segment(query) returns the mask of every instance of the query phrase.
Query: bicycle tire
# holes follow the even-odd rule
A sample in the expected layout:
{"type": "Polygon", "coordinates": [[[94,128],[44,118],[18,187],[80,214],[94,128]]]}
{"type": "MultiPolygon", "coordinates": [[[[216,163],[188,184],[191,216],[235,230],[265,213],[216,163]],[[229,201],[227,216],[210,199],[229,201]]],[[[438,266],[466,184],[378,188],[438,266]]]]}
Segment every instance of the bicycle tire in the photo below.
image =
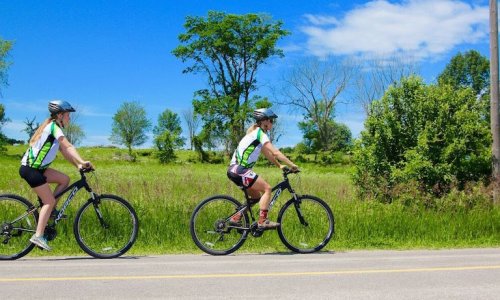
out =
{"type": "Polygon", "coordinates": [[[133,245],[137,238],[139,223],[137,215],[133,207],[127,201],[120,197],[113,195],[101,195],[94,200],[90,198],[78,211],[74,223],[73,229],[76,240],[79,246],[88,254],[96,258],[106,259],[119,257],[127,252],[133,245]]]}
{"type": "MultiPolygon", "coordinates": [[[[240,248],[246,240],[248,234],[248,230],[232,228],[228,225],[227,221],[237,210],[242,204],[232,197],[224,195],[215,195],[200,202],[194,210],[190,219],[190,232],[193,240],[197,247],[206,253],[213,255],[226,255],[232,253],[240,248]]],[[[246,212],[241,219],[241,227],[249,228],[249,218],[246,212]]]]}
{"type": "Polygon", "coordinates": [[[298,196],[297,202],[295,199],[288,200],[280,210],[277,221],[281,224],[278,228],[278,234],[281,240],[286,247],[291,250],[298,253],[312,253],[320,250],[325,247],[332,237],[334,233],[334,229],[335,225],[334,216],[332,211],[325,201],[317,197],[308,195],[298,196]],[[299,218],[299,210],[304,219],[304,224],[299,218]]]}
{"type": "Polygon", "coordinates": [[[34,247],[36,246],[29,241],[31,237],[36,231],[38,216],[38,212],[33,204],[24,198],[20,196],[9,194],[2,194],[0,198],[0,260],[13,260],[21,258],[30,252],[34,247]],[[33,211],[28,214],[25,213],[29,211],[33,211]],[[20,217],[24,214],[27,214],[23,217],[20,217]]]}

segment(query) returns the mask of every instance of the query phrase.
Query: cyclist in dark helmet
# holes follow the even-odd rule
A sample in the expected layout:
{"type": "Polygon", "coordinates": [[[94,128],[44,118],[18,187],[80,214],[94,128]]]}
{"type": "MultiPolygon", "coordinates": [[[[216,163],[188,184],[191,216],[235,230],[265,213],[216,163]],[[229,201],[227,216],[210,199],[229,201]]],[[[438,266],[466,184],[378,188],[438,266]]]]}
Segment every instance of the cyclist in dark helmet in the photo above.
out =
{"type": "Polygon", "coordinates": [[[26,180],[43,204],[40,211],[37,227],[35,234],[31,237],[30,241],[44,249],[50,251],[51,247],[47,245],[44,235],[45,228],[57,202],[54,195],[62,191],[68,186],[70,178],[63,173],[48,167],[55,158],[58,150],[60,150],[64,157],[78,168],[93,168],[91,163],[82,159],[75,148],[66,138],[61,129],[68,125],[70,121],[70,112],[75,112],[75,110],[68,102],[59,100],[49,101],[48,108],[51,116],[45,120],[37,129],[30,140],[29,147],[22,158],[21,165],[19,172],[21,177],[26,180]],[[50,188],[49,183],[57,184],[53,192],[50,188]]]}
{"type": "MultiPolygon", "coordinates": [[[[254,110],[253,115],[255,122],[247,131],[246,135],[240,142],[233,155],[227,174],[232,181],[241,188],[246,190],[253,203],[259,202],[260,210],[258,223],[258,227],[262,229],[270,229],[278,227],[281,224],[268,220],[268,210],[271,197],[272,188],[264,179],[252,171],[252,169],[262,151],[268,159],[280,168],[284,168],[280,161],[286,164],[293,170],[297,170],[299,168],[276,148],[275,149],[266,133],[272,128],[274,120],[278,117],[271,109],[264,108],[254,110]]],[[[237,213],[229,222],[236,224],[240,222],[242,215],[237,213]]]]}

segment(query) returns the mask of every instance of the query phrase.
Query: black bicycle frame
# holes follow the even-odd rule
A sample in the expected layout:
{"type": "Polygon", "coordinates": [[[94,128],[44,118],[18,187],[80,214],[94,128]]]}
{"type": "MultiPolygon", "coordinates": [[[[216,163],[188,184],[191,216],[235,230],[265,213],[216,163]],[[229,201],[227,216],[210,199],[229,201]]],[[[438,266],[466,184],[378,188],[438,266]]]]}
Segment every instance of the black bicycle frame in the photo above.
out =
{"type": "Polygon", "coordinates": [[[288,179],[287,175],[285,175],[285,177],[283,181],[279,183],[274,187],[272,188],[272,192],[274,192],[273,196],[269,205],[269,206],[268,210],[272,210],[271,209],[282,192],[283,190],[287,190],[291,193],[295,199],[296,197],[296,196],[295,192],[291,186],[288,179]]]}
{"type": "Polygon", "coordinates": [[[56,195],[55,196],[56,199],[71,190],[71,192],[68,196],[63,204],[60,209],[59,212],[54,221],[56,225],[62,218],[67,207],[71,202],[76,194],[81,188],[85,188],[91,195],[92,199],[95,199],[95,195],[92,190],[88,184],[85,176],[83,171],[80,170],[81,178],[81,179],[75,182],[56,195]]]}
{"type": "MultiPolygon", "coordinates": [[[[270,202],[268,210],[271,210],[283,190],[288,190],[292,195],[294,199],[297,199],[297,196],[294,190],[291,186],[289,182],[287,175],[290,173],[286,172],[288,173],[284,173],[284,180],[282,181],[272,188],[272,193],[274,193],[270,202]]],[[[251,206],[251,201],[250,203],[251,198],[249,197],[246,189],[245,188],[244,192],[246,200],[246,204],[242,208],[237,211],[242,213],[242,212],[248,208],[248,210],[250,213],[252,220],[254,220],[254,218],[250,208],[251,206]]],[[[302,221],[302,217],[300,213],[299,214],[302,221]]]]}

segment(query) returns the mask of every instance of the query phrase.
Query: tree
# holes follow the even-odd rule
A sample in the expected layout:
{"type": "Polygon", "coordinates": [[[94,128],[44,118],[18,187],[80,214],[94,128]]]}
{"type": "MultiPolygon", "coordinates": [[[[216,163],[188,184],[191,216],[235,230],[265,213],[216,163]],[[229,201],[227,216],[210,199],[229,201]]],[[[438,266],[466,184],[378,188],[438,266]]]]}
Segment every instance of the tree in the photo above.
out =
{"type": "Polygon", "coordinates": [[[84,138],[85,138],[85,133],[80,125],[78,119],[79,121],[80,116],[78,107],[76,107],[76,112],[71,113],[71,122],[63,128],[64,133],[69,142],[73,144],[74,145],[79,145],[84,138]]]}
{"type": "Polygon", "coordinates": [[[66,125],[64,129],[63,130],[65,135],[69,142],[73,144],[74,145],[79,145],[84,138],[85,138],[85,134],[83,130],[80,125],[72,121],[70,124],[66,125]]]}
{"type": "Polygon", "coordinates": [[[146,115],[144,108],[137,102],[124,102],[117,112],[113,117],[112,132],[110,139],[113,143],[124,145],[128,148],[129,154],[132,157],[132,146],[139,146],[145,143],[147,139],[146,132],[150,130],[151,124],[146,115]]]}
{"type": "Polygon", "coordinates": [[[191,109],[185,110],[182,114],[188,128],[190,145],[190,150],[194,150],[194,138],[198,129],[201,120],[199,118],[197,114],[196,115],[194,111],[191,107],[191,109]]]}
{"type": "Polygon", "coordinates": [[[380,99],[391,84],[397,84],[401,79],[409,76],[415,74],[417,68],[413,60],[401,55],[392,55],[390,56],[378,56],[371,58],[365,58],[361,64],[355,78],[356,86],[355,84],[354,96],[356,99],[362,106],[367,116],[369,113],[369,107],[374,100],[380,99]]]}
{"type": "Polygon", "coordinates": [[[491,173],[491,138],[488,121],[482,117],[483,108],[472,89],[456,89],[450,85],[425,85],[420,77],[410,77],[402,80],[398,85],[391,86],[381,99],[373,102],[359,141],[355,146],[354,155],[355,171],[354,180],[363,196],[373,196],[384,201],[392,201],[391,197],[394,188],[401,184],[417,183],[421,191],[439,196],[447,192],[454,183],[461,188],[469,181],[476,181],[488,178],[491,173]]]}
{"type": "Polygon", "coordinates": [[[31,119],[31,120],[27,118],[26,119],[24,122],[24,123],[26,126],[22,131],[27,133],[28,137],[27,142],[30,143],[28,142],[32,139],[31,138],[37,129],[40,125],[39,121],[35,123],[36,117],[36,116],[31,119]]]}
{"type": "Polygon", "coordinates": [[[158,120],[158,125],[153,129],[155,145],[158,151],[157,155],[161,163],[166,163],[176,158],[174,150],[184,146],[185,142],[185,138],[181,137],[182,129],[180,125],[180,119],[178,115],[168,109],[167,109],[159,115],[158,120]]]}
{"type": "Polygon", "coordinates": [[[442,84],[449,84],[455,88],[464,88],[471,87],[477,95],[486,95],[489,90],[490,78],[489,69],[489,60],[485,57],[475,50],[471,50],[463,54],[460,52],[451,59],[450,63],[448,63],[444,70],[438,77],[438,82],[442,84]]]}
{"type": "Polygon", "coordinates": [[[9,62],[5,59],[8,57],[8,54],[11,49],[13,44],[11,41],[7,41],[0,38],[0,97],[2,94],[2,86],[7,86],[8,84],[8,78],[7,73],[8,69],[11,64],[11,62],[9,62]]]}
{"type": "Polygon", "coordinates": [[[5,117],[5,109],[3,105],[3,104],[0,103],[0,152],[4,152],[6,150],[4,146],[7,142],[7,137],[3,134],[2,129],[3,125],[7,122],[9,121],[9,119],[5,117]]]}
{"type": "MultiPolygon", "coordinates": [[[[328,146],[328,149],[333,152],[339,151],[344,152],[348,151],[352,144],[352,134],[350,130],[346,125],[338,123],[333,120],[329,120],[329,121],[325,126],[329,135],[328,139],[330,143],[328,146]]],[[[314,153],[322,149],[322,145],[319,136],[319,132],[317,127],[315,123],[310,120],[299,122],[299,129],[302,131],[304,140],[304,145],[308,147],[308,153],[314,153]]]]}
{"type": "MultiPolygon", "coordinates": [[[[0,96],[2,96],[2,90],[3,86],[8,86],[7,73],[8,69],[11,63],[6,60],[8,54],[12,47],[12,42],[4,40],[0,37],[0,96]]],[[[5,123],[9,121],[9,119],[5,117],[5,110],[4,105],[0,103],[0,152],[6,151],[4,146],[7,142],[7,137],[2,133],[2,128],[5,123]]]]}
{"type": "Polygon", "coordinates": [[[331,57],[326,60],[320,60],[316,58],[310,59],[296,65],[289,74],[284,76],[284,84],[282,88],[282,93],[284,100],[280,103],[296,109],[303,113],[306,122],[311,122],[317,132],[316,141],[316,147],[320,150],[326,151],[331,150],[332,140],[333,136],[331,130],[331,125],[335,115],[335,107],[341,95],[349,86],[355,70],[352,64],[339,61],[331,57]]]}
{"type": "Polygon", "coordinates": [[[184,25],[186,32],[179,35],[180,46],[173,50],[173,54],[184,62],[193,61],[192,65],[186,68],[182,73],[202,73],[207,76],[208,88],[195,92],[196,98],[193,102],[195,113],[201,115],[204,125],[205,136],[217,134],[225,139],[224,147],[229,154],[234,150],[245,131],[245,125],[253,108],[253,102],[260,99],[252,94],[257,88],[257,70],[272,56],[282,57],[284,52],[276,47],[277,41],[289,33],[282,29],[282,22],[273,22],[269,16],[256,14],[237,15],[213,11],[209,11],[207,18],[188,16],[184,25]]]}

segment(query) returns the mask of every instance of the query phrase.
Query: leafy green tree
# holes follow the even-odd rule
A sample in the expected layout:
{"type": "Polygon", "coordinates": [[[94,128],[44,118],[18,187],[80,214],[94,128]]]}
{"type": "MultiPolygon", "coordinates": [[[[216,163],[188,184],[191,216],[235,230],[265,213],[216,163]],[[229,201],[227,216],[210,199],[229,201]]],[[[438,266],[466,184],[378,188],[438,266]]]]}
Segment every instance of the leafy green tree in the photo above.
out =
{"type": "Polygon", "coordinates": [[[303,121],[298,123],[300,131],[302,131],[304,140],[304,145],[308,146],[310,154],[324,149],[334,152],[338,151],[345,152],[349,150],[352,145],[352,135],[350,129],[346,125],[338,123],[333,120],[329,120],[325,126],[326,132],[328,132],[328,145],[323,145],[322,143],[317,125],[311,120],[303,121]]]}
{"type": "Polygon", "coordinates": [[[184,25],[186,32],[179,35],[180,45],[173,50],[173,54],[184,62],[190,61],[193,63],[182,72],[187,73],[202,73],[207,76],[208,88],[197,91],[193,102],[195,113],[201,115],[204,125],[205,136],[213,136],[217,134],[225,139],[224,146],[228,152],[232,152],[245,132],[245,125],[253,108],[252,100],[257,99],[251,94],[257,90],[257,73],[261,65],[273,56],[283,57],[283,51],[277,48],[276,44],[278,40],[289,33],[282,29],[282,22],[273,22],[268,15],[251,14],[239,15],[213,11],[209,11],[207,17],[188,16],[184,25]]]}
{"type": "Polygon", "coordinates": [[[491,137],[488,121],[482,117],[482,106],[477,100],[475,91],[471,89],[458,89],[446,84],[426,86],[419,77],[408,77],[395,86],[391,86],[382,98],[372,103],[369,115],[365,122],[365,130],[361,133],[361,137],[354,150],[355,173],[354,182],[358,186],[363,197],[370,196],[386,201],[391,201],[391,196],[395,188],[400,184],[407,184],[417,182],[421,191],[439,196],[448,191],[453,183],[461,187],[468,181],[475,181],[487,178],[491,173],[491,137]]]}
{"type": "Polygon", "coordinates": [[[2,129],[3,125],[8,122],[10,121],[5,115],[5,110],[4,105],[0,103],[0,152],[5,152],[6,148],[5,149],[5,144],[7,144],[7,142],[8,138],[3,134],[2,129]]]}
{"type": "Polygon", "coordinates": [[[475,50],[470,50],[463,54],[459,52],[458,54],[453,57],[444,70],[438,77],[438,82],[444,84],[449,84],[456,88],[464,88],[471,87],[477,95],[488,94],[490,84],[489,67],[489,60],[485,57],[475,50]]]}
{"type": "Polygon", "coordinates": [[[171,161],[176,158],[174,150],[179,148],[185,145],[185,138],[181,137],[182,129],[180,125],[180,119],[178,115],[168,109],[167,109],[159,115],[158,119],[158,123],[153,130],[154,136],[155,134],[154,141],[155,145],[158,151],[157,156],[161,163],[166,163],[171,161]]]}
{"type": "Polygon", "coordinates": [[[333,122],[332,126],[332,130],[333,134],[332,143],[330,147],[331,151],[338,152],[344,152],[349,151],[352,147],[352,135],[351,131],[347,125],[341,123],[333,122]]]}
{"type": "Polygon", "coordinates": [[[113,118],[112,131],[110,139],[112,142],[121,145],[125,145],[128,149],[130,157],[132,155],[132,146],[139,146],[145,143],[147,139],[146,133],[150,130],[151,124],[146,115],[145,109],[137,102],[124,102],[113,118]]]}
{"type": "Polygon", "coordinates": [[[76,112],[72,113],[71,117],[71,121],[63,130],[67,139],[74,145],[79,145],[85,137],[85,133],[79,123],[80,114],[77,106],[76,111],[76,112]]]}
{"type": "Polygon", "coordinates": [[[8,85],[8,78],[7,73],[8,69],[11,64],[11,63],[6,60],[8,56],[8,54],[12,47],[13,43],[10,41],[4,40],[0,37],[0,97],[2,94],[2,87],[8,85]]]}
{"type": "MultiPolygon", "coordinates": [[[[11,63],[6,60],[8,54],[12,47],[12,42],[4,40],[0,37],[0,96],[2,96],[2,90],[3,86],[8,86],[7,73],[8,69],[11,63]]],[[[4,146],[7,142],[7,137],[3,134],[2,129],[3,125],[10,120],[5,116],[5,109],[4,105],[0,103],[0,152],[4,152],[5,148],[4,146]]]]}
{"type": "Polygon", "coordinates": [[[72,121],[71,123],[66,126],[63,130],[65,135],[69,142],[73,144],[74,145],[79,145],[85,137],[85,133],[79,124],[76,123],[72,121]]]}

